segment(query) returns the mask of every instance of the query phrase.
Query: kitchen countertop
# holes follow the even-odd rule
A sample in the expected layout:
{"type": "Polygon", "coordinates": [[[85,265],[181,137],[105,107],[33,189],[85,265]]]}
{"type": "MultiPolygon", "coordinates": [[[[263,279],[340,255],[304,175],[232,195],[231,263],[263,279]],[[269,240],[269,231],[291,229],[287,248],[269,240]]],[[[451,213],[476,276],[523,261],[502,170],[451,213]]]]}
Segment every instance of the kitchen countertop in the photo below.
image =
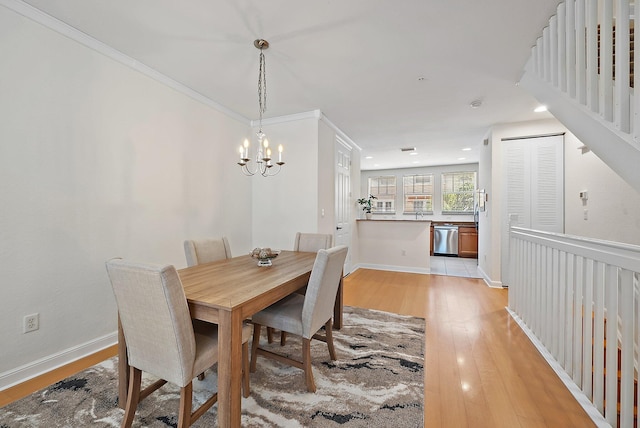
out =
{"type": "Polygon", "coordinates": [[[363,221],[384,222],[422,222],[426,223],[428,222],[432,222],[431,220],[419,219],[421,220],[401,219],[377,219],[374,218],[370,219],[358,219],[355,221],[363,221]]]}

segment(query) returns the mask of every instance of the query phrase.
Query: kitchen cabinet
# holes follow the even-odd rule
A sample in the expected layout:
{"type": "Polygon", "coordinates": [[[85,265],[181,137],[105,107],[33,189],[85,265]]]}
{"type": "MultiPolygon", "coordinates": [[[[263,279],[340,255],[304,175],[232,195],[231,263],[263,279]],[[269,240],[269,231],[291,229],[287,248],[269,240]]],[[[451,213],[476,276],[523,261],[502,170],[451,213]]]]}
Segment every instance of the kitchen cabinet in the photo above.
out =
{"type": "Polygon", "coordinates": [[[458,256],[461,257],[473,258],[477,258],[478,254],[478,238],[477,231],[475,226],[459,226],[458,233],[458,256]]]}

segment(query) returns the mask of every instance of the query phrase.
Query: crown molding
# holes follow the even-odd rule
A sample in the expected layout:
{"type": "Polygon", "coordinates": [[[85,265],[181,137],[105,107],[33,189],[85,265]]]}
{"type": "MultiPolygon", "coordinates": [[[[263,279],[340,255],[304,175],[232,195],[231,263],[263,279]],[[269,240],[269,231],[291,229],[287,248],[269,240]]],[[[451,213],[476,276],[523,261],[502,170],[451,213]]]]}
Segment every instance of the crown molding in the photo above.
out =
{"type": "MultiPolygon", "coordinates": [[[[310,111],[288,115],[280,116],[262,120],[262,125],[271,125],[289,122],[310,119],[320,119],[321,115],[320,109],[310,111]]],[[[259,126],[259,120],[251,120],[250,124],[253,128],[259,126]]]]}
{"type": "Polygon", "coordinates": [[[77,29],[20,0],[0,0],[1,5],[52,30],[77,42],[155,80],[171,88],[244,124],[249,125],[250,121],[245,117],[216,102],[196,91],[123,53],[77,29]]]}
{"type": "Polygon", "coordinates": [[[327,116],[320,112],[321,115],[320,120],[321,120],[335,131],[339,135],[340,139],[352,146],[352,148],[355,148],[362,152],[362,148],[359,146],[347,135],[332,122],[327,118],[327,116]]]}

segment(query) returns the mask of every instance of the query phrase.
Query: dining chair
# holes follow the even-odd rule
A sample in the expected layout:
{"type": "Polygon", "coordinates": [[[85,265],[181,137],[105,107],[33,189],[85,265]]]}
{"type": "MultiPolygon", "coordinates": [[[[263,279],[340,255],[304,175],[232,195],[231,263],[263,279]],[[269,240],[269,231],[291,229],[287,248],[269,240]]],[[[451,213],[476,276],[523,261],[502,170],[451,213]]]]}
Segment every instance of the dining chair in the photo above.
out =
{"type": "Polygon", "coordinates": [[[207,263],[218,260],[231,258],[232,256],[227,238],[223,236],[221,239],[210,239],[188,240],[184,240],[184,249],[188,267],[200,264],[207,263]]]}
{"type": "MultiPolygon", "coordinates": [[[[297,232],[295,237],[294,246],[294,251],[313,252],[317,252],[321,249],[328,249],[332,247],[333,237],[331,234],[303,233],[297,232]]],[[[268,339],[268,343],[273,343],[273,328],[267,328],[268,339]]],[[[286,343],[286,333],[281,331],[280,342],[283,347],[286,343]]],[[[300,293],[304,294],[305,286],[300,291],[300,293]]]]}
{"type": "Polygon", "coordinates": [[[332,321],[335,298],[341,274],[348,250],[346,246],[342,245],[326,250],[322,249],[318,251],[307,287],[306,295],[294,293],[282,299],[252,316],[252,321],[254,326],[252,346],[251,365],[250,371],[255,373],[257,356],[261,355],[293,366],[304,370],[307,388],[308,392],[315,392],[316,388],[311,367],[311,356],[310,347],[312,339],[318,339],[327,343],[331,360],[336,360],[332,334],[332,321]],[[262,325],[275,328],[287,333],[302,336],[302,361],[290,358],[259,347],[260,334],[262,325]],[[321,336],[317,333],[324,326],[326,336],[321,336]]]}
{"type": "MultiPolygon", "coordinates": [[[[121,259],[112,259],[105,264],[116,300],[121,327],[126,341],[128,360],[130,368],[127,399],[122,427],[131,427],[139,402],[169,381],[181,388],[178,416],[178,427],[189,427],[217,401],[217,394],[214,394],[192,413],[192,381],[198,375],[215,364],[218,359],[218,334],[216,325],[200,321],[192,322],[183,288],[174,266],[127,262],[121,259]],[[142,372],[149,373],[160,379],[141,391],[142,372]]],[[[248,373],[248,340],[251,334],[251,326],[243,327],[243,390],[245,398],[249,396],[248,373]]]]}
{"type": "Polygon", "coordinates": [[[330,234],[325,234],[305,233],[297,232],[295,237],[294,246],[294,251],[312,252],[316,252],[321,249],[327,249],[332,247],[333,240],[333,236],[330,234]]]}

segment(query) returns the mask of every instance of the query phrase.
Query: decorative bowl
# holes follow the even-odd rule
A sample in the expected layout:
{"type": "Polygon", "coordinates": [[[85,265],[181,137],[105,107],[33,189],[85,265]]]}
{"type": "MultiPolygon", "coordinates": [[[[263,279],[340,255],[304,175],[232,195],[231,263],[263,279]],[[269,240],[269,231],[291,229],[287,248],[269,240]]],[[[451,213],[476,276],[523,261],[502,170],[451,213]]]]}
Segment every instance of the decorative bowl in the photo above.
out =
{"type": "Polygon", "coordinates": [[[251,252],[251,256],[258,259],[258,266],[272,266],[272,259],[276,258],[280,254],[280,250],[273,250],[267,247],[268,248],[256,248],[251,252]]]}

